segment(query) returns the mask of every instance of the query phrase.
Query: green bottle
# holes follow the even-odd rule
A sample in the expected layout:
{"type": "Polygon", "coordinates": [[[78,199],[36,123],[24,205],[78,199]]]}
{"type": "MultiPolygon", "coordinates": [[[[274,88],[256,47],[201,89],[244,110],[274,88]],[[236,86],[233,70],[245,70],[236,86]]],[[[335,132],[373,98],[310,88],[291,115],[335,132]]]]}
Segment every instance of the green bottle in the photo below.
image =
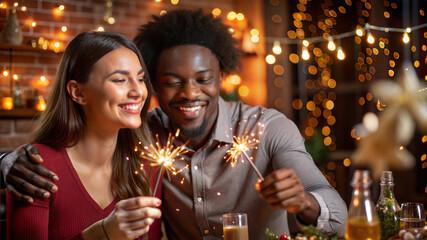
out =
{"type": "Polygon", "coordinates": [[[377,212],[380,218],[381,224],[381,234],[382,238],[388,238],[398,234],[399,230],[400,218],[400,208],[394,196],[394,190],[393,192],[394,185],[393,176],[391,171],[383,171],[382,174],[380,183],[381,191],[376,207],[377,212]]]}

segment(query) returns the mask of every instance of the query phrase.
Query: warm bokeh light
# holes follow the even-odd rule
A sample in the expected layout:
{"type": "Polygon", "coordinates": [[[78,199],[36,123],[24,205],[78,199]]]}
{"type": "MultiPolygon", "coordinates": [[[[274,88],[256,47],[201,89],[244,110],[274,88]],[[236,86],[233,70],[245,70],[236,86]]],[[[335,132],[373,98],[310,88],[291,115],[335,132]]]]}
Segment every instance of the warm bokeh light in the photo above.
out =
{"type": "Polygon", "coordinates": [[[303,47],[302,52],[302,59],[304,60],[306,60],[310,59],[310,55],[307,48],[305,47],[303,47]]]}
{"type": "Polygon", "coordinates": [[[359,26],[356,30],[356,35],[360,37],[364,35],[364,33],[363,29],[359,26]]]}
{"type": "Polygon", "coordinates": [[[7,77],[9,75],[9,71],[7,70],[5,70],[2,72],[3,76],[7,77]]]}
{"type": "Polygon", "coordinates": [[[100,26],[95,30],[99,32],[103,32],[106,30],[101,26],[100,26]]]}
{"type": "Polygon", "coordinates": [[[282,53],[282,49],[280,45],[280,42],[278,41],[276,41],[275,40],[274,45],[272,49],[273,53],[276,53],[274,54],[278,55],[282,53]]]}
{"type": "Polygon", "coordinates": [[[31,24],[32,27],[36,27],[37,26],[37,22],[36,21],[32,21],[31,24]]]}
{"type": "Polygon", "coordinates": [[[330,51],[334,51],[336,48],[336,46],[333,40],[332,39],[331,37],[328,42],[328,48],[330,51]]]}
{"type": "Polygon", "coordinates": [[[244,20],[245,16],[244,18],[244,14],[240,13],[238,13],[236,14],[236,18],[239,22],[240,21],[244,20]]]}
{"type": "Polygon", "coordinates": [[[255,29],[251,29],[250,33],[252,34],[250,35],[259,35],[259,30],[255,29]]]}
{"type": "Polygon", "coordinates": [[[322,129],[322,133],[324,136],[328,136],[329,135],[331,131],[329,127],[328,126],[324,126],[322,129]]]}
{"type": "Polygon", "coordinates": [[[265,61],[269,64],[274,64],[276,60],[275,56],[271,54],[270,54],[266,56],[265,61]]]}
{"type": "Polygon", "coordinates": [[[20,78],[19,77],[17,74],[13,74],[12,78],[16,81],[20,78]]]}
{"type": "Polygon", "coordinates": [[[368,32],[367,38],[367,42],[371,44],[373,44],[375,41],[375,39],[371,33],[372,32],[368,32]]]}
{"type": "Polygon", "coordinates": [[[219,8],[215,8],[212,10],[212,14],[215,16],[219,16],[221,14],[221,10],[219,8]]]}
{"type": "Polygon", "coordinates": [[[27,7],[26,6],[22,6],[21,9],[21,11],[25,12],[27,9],[27,7]]]}
{"type": "Polygon", "coordinates": [[[249,95],[249,88],[246,86],[241,86],[240,88],[239,86],[238,92],[241,97],[245,97],[249,95]]]}
{"type": "Polygon", "coordinates": [[[251,40],[254,44],[255,43],[259,42],[259,36],[257,35],[253,35],[251,36],[251,40]]]}
{"type": "Polygon", "coordinates": [[[173,5],[177,5],[179,2],[179,0],[171,0],[171,4],[173,5]]]}
{"type": "Polygon", "coordinates": [[[409,43],[410,39],[408,34],[406,31],[403,35],[403,38],[402,39],[405,44],[409,43]]]}
{"type": "Polygon", "coordinates": [[[1,105],[3,110],[12,110],[13,108],[13,98],[11,97],[3,97],[1,100],[1,105]]]}
{"type": "Polygon", "coordinates": [[[66,26],[62,26],[61,29],[62,32],[66,32],[67,31],[67,27],[66,26]]]}
{"type": "Polygon", "coordinates": [[[351,160],[349,158],[345,158],[343,161],[343,164],[345,167],[349,167],[351,164],[351,160]]]}
{"type": "Polygon", "coordinates": [[[46,103],[42,95],[39,95],[38,98],[38,103],[37,103],[35,108],[36,108],[37,111],[44,111],[46,108],[46,103]]]}
{"type": "Polygon", "coordinates": [[[339,60],[343,60],[345,59],[345,55],[343,51],[341,46],[339,46],[338,49],[337,53],[337,57],[339,60]]]}
{"type": "Polygon", "coordinates": [[[236,19],[236,15],[237,15],[234,11],[230,11],[227,15],[227,19],[230,21],[232,21],[236,19]]]}

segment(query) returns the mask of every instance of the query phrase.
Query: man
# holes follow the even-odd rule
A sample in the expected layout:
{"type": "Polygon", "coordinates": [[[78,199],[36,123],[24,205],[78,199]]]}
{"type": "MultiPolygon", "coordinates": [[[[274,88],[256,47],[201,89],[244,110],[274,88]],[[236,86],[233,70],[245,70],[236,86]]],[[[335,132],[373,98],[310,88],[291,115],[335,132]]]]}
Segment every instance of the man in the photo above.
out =
{"type": "MultiPolygon", "coordinates": [[[[163,213],[166,229],[169,239],[222,239],[222,214],[233,212],[244,212],[248,214],[249,236],[253,239],[264,239],[266,227],[278,234],[289,233],[287,212],[292,213],[294,217],[288,219],[300,225],[314,224],[319,231],[327,233],[337,232],[341,237],[344,233],[347,213],[345,204],[338,194],[329,184],[314,164],[310,155],[306,152],[302,138],[296,126],[282,114],[274,110],[261,107],[252,107],[239,102],[225,102],[219,95],[222,80],[227,74],[237,70],[239,63],[239,55],[227,26],[223,25],[220,20],[199,11],[178,10],[170,12],[143,26],[135,41],[142,53],[158,97],[160,107],[153,110],[148,117],[150,129],[164,142],[169,132],[181,131],[180,137],[175,143],[176,147],[188,141],[187,147],[189,152],[183,155],[183,161],[175,161],[178,167],[189,165],[189,169],[163,180],[163,213]],[[253,162],[265,178],[260,184],[260,192],[254,188],[258,178],[246,159],[237,162],[234,167],[224,159],[233,142],[233,136],[242,137],[247,135],[260,141],[257,146],[247,152],[253,162]]],[[[27,194],[48,197],[49,193],[30,184],[56,190],[52,183],[48,183],[29,171],[33,170],[53,179],[54,174],[33,164],[28,163],[27,156],[32,159],[40,157],[29,152],[35,150],[30,146],[25,146],[26,151],[16,151],[6,157],[2,164],[2,169],[8,182],[21,186],[21,191],[27,194]],[[23,187],[19,183],[29,181],[23,187]]],[[[9,190],[13,190],[17,198],[29,198],[16,191],[13,186],[8,185],[9,190]]]]}

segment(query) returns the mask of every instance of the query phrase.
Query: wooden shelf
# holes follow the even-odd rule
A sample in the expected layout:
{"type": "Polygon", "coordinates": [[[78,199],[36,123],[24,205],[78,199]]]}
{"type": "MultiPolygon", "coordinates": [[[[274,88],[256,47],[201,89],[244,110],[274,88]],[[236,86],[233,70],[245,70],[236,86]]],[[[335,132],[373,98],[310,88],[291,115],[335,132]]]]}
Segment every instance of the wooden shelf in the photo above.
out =
{"type": "Polygon", "coordinates": [[[0,50],[4,50],[21,51],[28,51],[46,53],[51,53],[60,54],[63,52],[59,52],[57,53],[50,49],[46,50],[44,50],[38,47],[34,48],[32,46],[28,45],[20,44],[22,45],[17,45],[5,43],[0,43],[0,50]]]}
{"type": "Polygon", "coordinates": [[[14,118],[12,119],[21,118],[33,118],[39,114],[40,112],[34,109],[14,109],[12,110],[0,110],[0,119],[7,119],[14,118]]]}

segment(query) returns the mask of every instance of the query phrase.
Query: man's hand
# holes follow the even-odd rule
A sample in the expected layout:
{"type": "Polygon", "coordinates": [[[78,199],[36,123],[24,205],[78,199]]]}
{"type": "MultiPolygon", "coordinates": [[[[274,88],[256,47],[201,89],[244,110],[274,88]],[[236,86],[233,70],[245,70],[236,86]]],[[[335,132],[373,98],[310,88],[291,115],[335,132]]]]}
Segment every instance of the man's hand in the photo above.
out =
{"type": "Polygon", "coordinates": [[[280,209],[284,208],[289,212],[298,215],[305,223],[312,224],[316,223],[317,218],[320,212],[320,208],[315,198],[309,193],[305,191],[303,186],[293,169],[283,168],[273,172],[264,179],[260,184],[260,194],[273,209],[280,209]]]}
{"type": "Polygon", "coordinates": [[[51,197],[49,192],[56,192],[59,188],[54,184],[42,177],[46,177],[51,180],[54,181],[59,179],[57,175],[40,165],[43,160],[40,155],[38,149],[32,145],[28,144],[21,147],[6,156],[1,163],[1,167],[6,185],[10,193],[15,199],[29,203],[34,202],[32,197],[45,198],[51,197]]]}

